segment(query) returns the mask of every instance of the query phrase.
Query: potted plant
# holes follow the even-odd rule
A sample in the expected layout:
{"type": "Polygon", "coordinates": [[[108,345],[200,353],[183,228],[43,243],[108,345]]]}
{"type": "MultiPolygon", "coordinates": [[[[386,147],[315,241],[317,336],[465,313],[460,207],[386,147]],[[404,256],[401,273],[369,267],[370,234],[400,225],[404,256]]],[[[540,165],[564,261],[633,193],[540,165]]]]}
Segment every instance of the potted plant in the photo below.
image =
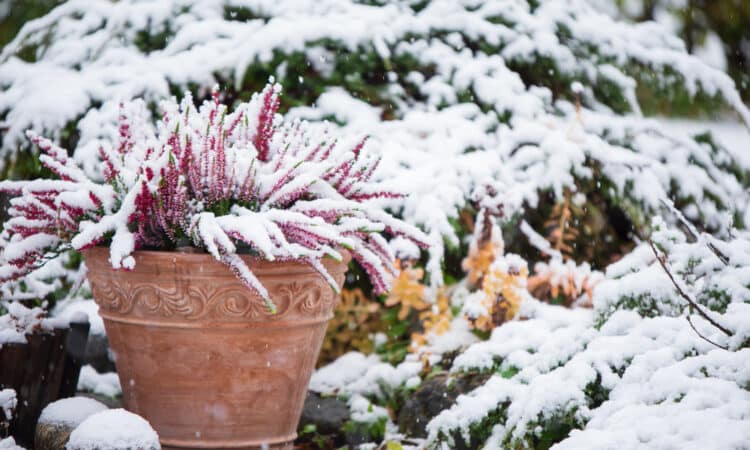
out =
{"type": "Polygon", "coordinates": [[[126,407],[146,418],[155,427],[164,446],[214,448],[266,446],[291,449],[308,384],[350,257],[356,259],[371,279],[376,292],[385,292],[393,275],[393,257],[385,236],[404,236],[425,247],[429,241],[423,233],[388,214],[371,200],[397,195],[371,179],[379,160],[364,154],[365,140],[333,139],[325,129],[298,122],[286,122],[278,115],[280,86],[272,84],[229,113],[216,94],[196,108],[189,93],[179,105],[174,99],[163,103],[163,119],[153,126],[142,104],[135,103],[122,108],[119,143],[111,148],[101,148],[103,183],[90,178],[62,149],[43,137],[28,135],[41,151],[41,162],[60,177],[56,180],[0,181],[0,189],[16,194],[5,229],[10,235],[0,272],[5,280],[21,277],[47,257],[71,249],[84,253],[93,295],[99,306],[115,357],[126,407]]]}

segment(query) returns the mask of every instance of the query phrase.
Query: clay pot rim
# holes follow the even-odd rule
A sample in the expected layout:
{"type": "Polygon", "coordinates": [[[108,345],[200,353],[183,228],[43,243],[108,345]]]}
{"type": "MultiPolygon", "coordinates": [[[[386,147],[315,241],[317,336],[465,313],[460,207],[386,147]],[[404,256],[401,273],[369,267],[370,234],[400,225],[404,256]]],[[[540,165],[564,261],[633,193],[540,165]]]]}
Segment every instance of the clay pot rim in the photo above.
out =
{"type": "MultiPolygon", "coordinates": [[[[131,271],[138,271],[140,262],[147,262],[151,264],[172,264],[176,258],[183,263],[221,267],[222,270],[226,270],[228,276],[235,276],[228,267],[219,261],[208,252],[193,252],[162,250],[137,250],[131,253],[136,260],[135,268],[131,271]]],[[[298,275],[314,273],[319,273],[309,263],[296,259],[278,259],[273,261],[247,254],[238,254],[242,259],[256,275],[266,274],[271,275],[279,273],[279,267],[284,266],[284,275],[298,275]]],[[[352,258],[351,254],[347,249],[339,248],[337,250],[342,256],[342,260],[338,261],[329,256],[325,256],[321,261],[329,272],[336,271],[336,266],[343,267],[345,272],[352,258]]],[[[81,252],[84,257],[84,261],[95,255],[104,258],[109,264],[109,254],[110,248],[106,246],[95,246],[81,252]]],[[[110,269],[114,271],[124,269],[116,269],[108,265],[104,267],[99,267],[93,270],[110,269]]]]}

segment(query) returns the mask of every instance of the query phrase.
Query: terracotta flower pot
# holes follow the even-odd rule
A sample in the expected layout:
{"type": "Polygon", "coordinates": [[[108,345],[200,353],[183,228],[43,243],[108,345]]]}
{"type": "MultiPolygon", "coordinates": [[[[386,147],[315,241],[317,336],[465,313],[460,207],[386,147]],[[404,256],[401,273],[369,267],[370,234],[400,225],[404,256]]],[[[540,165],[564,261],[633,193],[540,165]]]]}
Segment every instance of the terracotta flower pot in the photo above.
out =
{"type": "MultiPolygon", "coordinates": [[[[249,266],[267,289],[278,310],[275,315],[268,312],[259,296],[242,285],[229,270],[208,254],[142,251],[134,253],[136,264],[134,271],[113,270],[108,261],[108,248],[94,248],[85,252],[93,295],[100,307],[122,385],[124,406],[147,419],[158,433],[163,446],[170,448],[291,448],[310,378],[338,297],[324,279],[308,265],[294,262],[268,262],[246,257],[249,266]]],[[[343,283],[346,264],[327,259],[323,263],[338,283],[343,283]]]]}

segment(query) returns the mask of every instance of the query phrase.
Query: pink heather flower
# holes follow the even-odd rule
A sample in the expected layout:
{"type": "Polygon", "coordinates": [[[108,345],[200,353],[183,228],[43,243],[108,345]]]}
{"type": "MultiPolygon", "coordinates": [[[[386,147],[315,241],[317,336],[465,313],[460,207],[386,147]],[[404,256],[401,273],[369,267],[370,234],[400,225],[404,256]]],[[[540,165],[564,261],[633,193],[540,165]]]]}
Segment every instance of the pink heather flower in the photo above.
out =
{"type": "MultiPolygon", "coordinates": [[[[180,105],[167,105],[158,128],[130,120],[121,104],[119,123],[119,140],[111,153],[100,147],[104,184],[89,179],[64,149],[39,136],[28,136],[43,152],[42,160],[61,180],[0,181],[0,191],[22,195],[14,200],[4,229],[10,234],[0,265],[11,265],[16,269],[3,272],[14,278],[33,270],[41,257],[70,247],[79,250],[111,241],[114,233],[130,234],[136,249],[147,247],[169,251],[189,240],[228,266],[245,285],[261,294],[270,310],[275,308],[264,287],[237,254],[237,243],[243,243],[260,257],[275,261],[297,260],[309,263],[335,286],[320,259],[327,256],[340,258],[340,250],[346,248],[370,276],[377,293],[386,292],[394,273],[392,254],[380,229],[392,236],[405,236],[424,248],[430,241],[424,233],[366,202],[370,199],[400,197],[372,179],[380,159],[365,159],[365,138],[349,149],[325,134],[318,140],[311,138],[304,122],[284,123],[276,119],[280,103],[280,87],[270,83],[261,93],[232,113],[220,104],[217,90],[211,99],[196,107],[188,93],[180,105]]],[[[129,255],[113,248],[120,259],[129,255]]]]}

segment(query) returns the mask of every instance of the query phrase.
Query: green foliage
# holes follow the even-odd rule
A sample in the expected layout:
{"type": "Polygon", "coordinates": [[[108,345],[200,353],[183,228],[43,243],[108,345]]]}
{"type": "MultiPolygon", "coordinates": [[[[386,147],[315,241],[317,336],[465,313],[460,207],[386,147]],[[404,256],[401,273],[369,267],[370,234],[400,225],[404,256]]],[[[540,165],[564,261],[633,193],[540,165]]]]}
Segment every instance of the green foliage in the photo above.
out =
{"type": "Polygon", "coordinates": [[[333,444],[330,437],[319,434],[316,425],[312,424],[305,424],[299,432],[296,444],[302,444],[302,448],[310,450],[310,448],[318,450],[327,450],[333,448],[333,444]]]}
{"type": "Polygon", "coordinates": [[[150,19],[147,22],[146,28],[136,32],[134,43],[140,51],[147,54],[154,51],[163,50],[167,45],[173,33],[169,22],[166,22],[157,27],[153,25],[150,19]]]}
{"type": "Polygon", "coordinates": [[[619,310],[633,310],[643,317],[656,317],[664,314],[668,309],[672,311],[671,315],[676,314],[682,307],[676,297],[662,298],[657,298],[647,293],[635,295],[624,295],[619,298],[618,301],[607,305],[607,310],[596,310],[595,326],[599,328],[606,322],[613,313],[619,310]]]}
{"type": "Polygon", "coordinates": [[[382,442],[384,438],[388,419],[386,416],[382,416],[371,422],[356,422],[352,420],[347,421],[343,427],[344,434],[357,437],[364,442],[382,442]]]}
{"type": "Polygon", "coordinates": [[[687,117],[714,117],[723,111],[725,107],[722,99],[718,95],[710,96],[701,89],[693,94],[686,89],[683,77],[670,68],[660,68],[637,67],[632,69],[629,74],[638,81],[637,94],[643,113],[647,115],[661,115],[687,117]]]}
{"type": "Polygon", "coordinates": [[[405,321],[398,318],[398,306],[390,308],[385,308],[381,310],[381,319],[384,325],[386,335],[388,339],[384,345],[379,346],[376,350],[379,355],[386,361],[392,364],[397,364],[404,360],[408,353],[411,342],[411,335],[413,324],[414,314],[410,314],[405,321]]]}
{"type": "Polygon", "coordinates": [[[245,6],[229,5],[224,5],[224,19],[227,20],[243,22],[247,22],[255,20],[261,20],[265,21],[269,20],[269,17],[258,13],[250,8],[245,6]]]}
{"type": "MultiPolygon", "coordinates": [[[[597,377],[595,381],[590,383],[584,388],[584,392],[587,398],[587,401],[591,408],[596,408],[609,399],[610,390],[602,386],[601,381],[602,383],[601,375],[597,372],[597,377]]],[[[622,370],[624,373],[624,368],[622,370]]]]}
{"type": "Polygon", "coordinates": [[[750,2],[739,0],[723,0],[719,1],[695,0],[684,2],[675,2],[668,0],[643,0],[636,2],[616,1],[622,13],[637,21],[655,20],[657,11],[663,11],[670,14],[680,36],[684,40],[687,50],[692,53],[705,44],[710,33],[715,33],[721,41],[729,75],[733,77],[744,100],[750,100],[750,75],[747,70],[750,65],[750,53],[745,46],[750,40],[750,2]]]}
{"type": "MultiPolygon", "coordinates": [[[[61,0],[7,0],[5,7],[9,9],[10,13],[0,20],[0,49],[14,38],[25,23],[31,20],[44,15],[56,6],[63,2],[61,0]]],[[[35,49],[29,49],[29,52],[18,56],[28,61],[35,61],[35,49]]]]}
{"type": "MultiPolygon", "coordinates": [[[[528,429],[534,430],[538,428],[538,431],[528,433],[521,438],[509,439],[504,444],[511,448],[521,448],[539,450],[547,450],[557,443],[566,438],[572,430],[582,428],[586,423],[576,416],[577,410],[574,408],[570,410],[556,412],[549,416],[544,417],[540,415],[538,422],[529,424],[528,429]]],[[[509,432],[507,436],[511,435],[509,432]]]]}
{"type": "Polygon", "coordinates": [[[520,369],[516,367],[511,365],[504,369],[499,371],[498,373],[504,378],[509,379],[513,377],[518,373],[519,373],[520,369]]]}

